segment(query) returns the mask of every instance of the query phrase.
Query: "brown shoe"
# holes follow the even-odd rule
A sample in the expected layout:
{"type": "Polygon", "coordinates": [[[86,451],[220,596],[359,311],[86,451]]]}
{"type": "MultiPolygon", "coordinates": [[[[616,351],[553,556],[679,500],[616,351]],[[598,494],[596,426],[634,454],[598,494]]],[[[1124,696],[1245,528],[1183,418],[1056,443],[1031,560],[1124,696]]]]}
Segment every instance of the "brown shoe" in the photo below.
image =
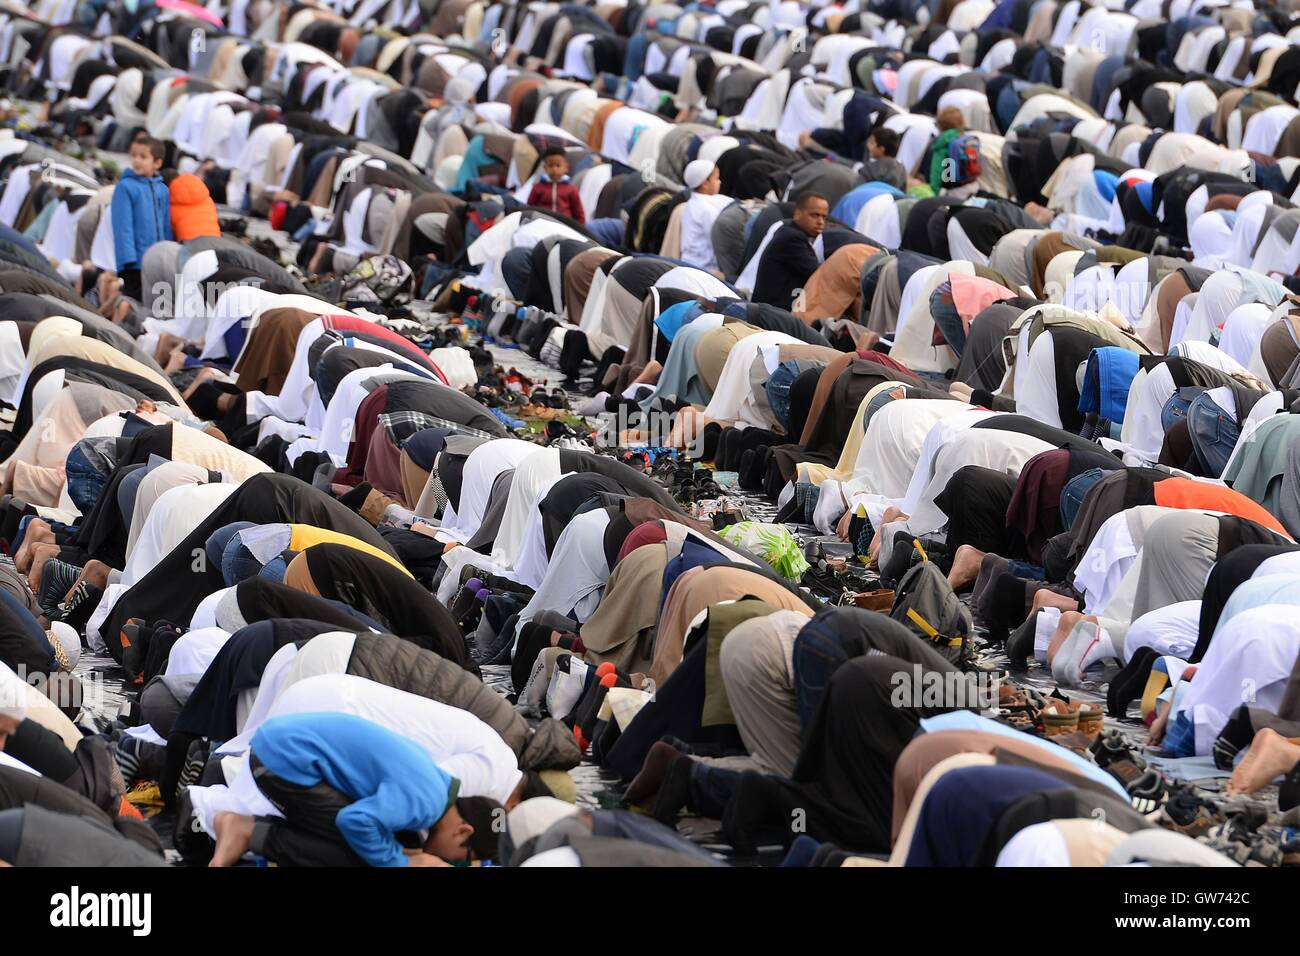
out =
{"type": "Polygon", "coordinates": [[[1054,737],[1072,733],[1078,730],[1079,720],[1079,714],[1077,709],[1072,709],[1067,702],[1054,699],[1049,702],[1042,712],[1042,719],[1045,731],[1046,737],[1054,737]]]}
{"type": "Polygon", "coordinates": [[[1095,740],[1100,734],[1103,728],[1103,710],[1099,704],[1082,703],[1078,708],[1078,730],[1089,738],[1089,742],[1095,740]]]}
{"type": "Polygon", "coordinates": [[[878,589],[874,591],[855,593],[852,597],[854,605],[859,608],[884,613],[888,613],[892,608],[896,592],[892,589],[878,589]]]}

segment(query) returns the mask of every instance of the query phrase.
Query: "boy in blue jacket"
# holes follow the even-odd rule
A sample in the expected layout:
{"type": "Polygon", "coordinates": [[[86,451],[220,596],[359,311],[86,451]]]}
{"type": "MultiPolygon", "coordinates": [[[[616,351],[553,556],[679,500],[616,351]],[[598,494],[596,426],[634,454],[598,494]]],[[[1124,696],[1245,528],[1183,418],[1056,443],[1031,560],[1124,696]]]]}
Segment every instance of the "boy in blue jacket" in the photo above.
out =
{"type": "Polygon", "coordinates": [[[440,769],[420,746],[389,729],[343,712],[277,716],[263,723],[250,742],[249,770],[259,791],[284,817],[252,817],[224,811],[215,815],[216,847],[211,866],[232,866],[248,849],[277,863],[295,865],[445,866],[468,859],[474,828],[461,816],[457,781],[440,769]],[[404,849],[396,834],[426,834],[419,849],[404,849]]]}
{"type": "Polygon", "coordinates": [[[169,190],[160,174],[165,156],[165,145],[157,139],[141,134],[132,143],[129,150],[130,168],[122,175],[113,192],[111,211],[117,273],[122,281],[121,294],[143,304],[141,284],[141,263],[145,251],[156,242],[172,239],[169,190]]]}

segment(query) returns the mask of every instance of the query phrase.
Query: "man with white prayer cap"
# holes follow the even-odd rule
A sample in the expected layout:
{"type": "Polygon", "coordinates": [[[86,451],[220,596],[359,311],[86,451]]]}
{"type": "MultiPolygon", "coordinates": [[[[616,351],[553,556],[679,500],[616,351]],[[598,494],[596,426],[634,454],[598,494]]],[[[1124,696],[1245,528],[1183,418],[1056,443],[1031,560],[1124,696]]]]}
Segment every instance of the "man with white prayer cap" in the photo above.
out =
{"type": "Polygon", "coordinates": [[[712,240],[712,228],[720,213],[732,203],[731,197],[720,195],[720,173],[715,163],[709,160],[697,159],[687,165],[683,174],[683,181],[692,194],[682,210],[681,259],[691,265],[720,275],[712,240]]]}

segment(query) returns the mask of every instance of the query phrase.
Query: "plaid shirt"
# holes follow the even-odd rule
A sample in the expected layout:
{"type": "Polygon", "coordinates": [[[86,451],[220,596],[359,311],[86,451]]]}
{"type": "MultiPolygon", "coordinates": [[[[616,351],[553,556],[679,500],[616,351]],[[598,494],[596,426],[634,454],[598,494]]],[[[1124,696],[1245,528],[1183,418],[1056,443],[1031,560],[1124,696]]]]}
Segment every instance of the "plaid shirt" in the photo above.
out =
{"type": "Polygon", "coordinates": [[[393,443],[399,447],[412,436],[421,431],[432,427],[447,428],[462,434],[490,439],[498,436],[488,432],[422,412],[410,410],[383,414],[378,415],[378,423],[384,427],[393,443]]]}

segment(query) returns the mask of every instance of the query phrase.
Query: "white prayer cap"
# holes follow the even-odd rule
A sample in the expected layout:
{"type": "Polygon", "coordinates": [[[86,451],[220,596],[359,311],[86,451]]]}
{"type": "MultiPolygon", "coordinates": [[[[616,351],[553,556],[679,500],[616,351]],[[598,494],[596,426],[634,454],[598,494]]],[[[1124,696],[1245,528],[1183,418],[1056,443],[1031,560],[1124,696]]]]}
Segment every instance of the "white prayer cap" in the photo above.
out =
{"type": "Polygon", "coordinates": [[[689,189],[694,190],[706,182],[716,167],[714,162],[704,159],[697,159],[688,164],[685,168],[683,175],[683,182],[689,189]]]}
{"type": "Polygon", "coordinates": [[[75,629],[63,622],[52,622],[50,634],[52,643],[57,642],[61,647],[64,653],[64,658],[59,661],[61,667],[69,672],[75,669],[79,661],[82,648],[81,640],[75,629]]]}
{"type": "Polygon", "coordinates": [[[577,813],[578,809],[574,804],[550,797],[536,797],[521,802],[507,814],[507,828],[511,839],[517,848],[530,839],[540,835],[554,823],[577,813]]]}
{"type": "Polygon", "coordinates": [[[458,76],[448,81],[444,89],[444,99],[450,104],[463,104],[471,102],[474,98],[476,90],[471,81],[465,78],[458,76]]]}

